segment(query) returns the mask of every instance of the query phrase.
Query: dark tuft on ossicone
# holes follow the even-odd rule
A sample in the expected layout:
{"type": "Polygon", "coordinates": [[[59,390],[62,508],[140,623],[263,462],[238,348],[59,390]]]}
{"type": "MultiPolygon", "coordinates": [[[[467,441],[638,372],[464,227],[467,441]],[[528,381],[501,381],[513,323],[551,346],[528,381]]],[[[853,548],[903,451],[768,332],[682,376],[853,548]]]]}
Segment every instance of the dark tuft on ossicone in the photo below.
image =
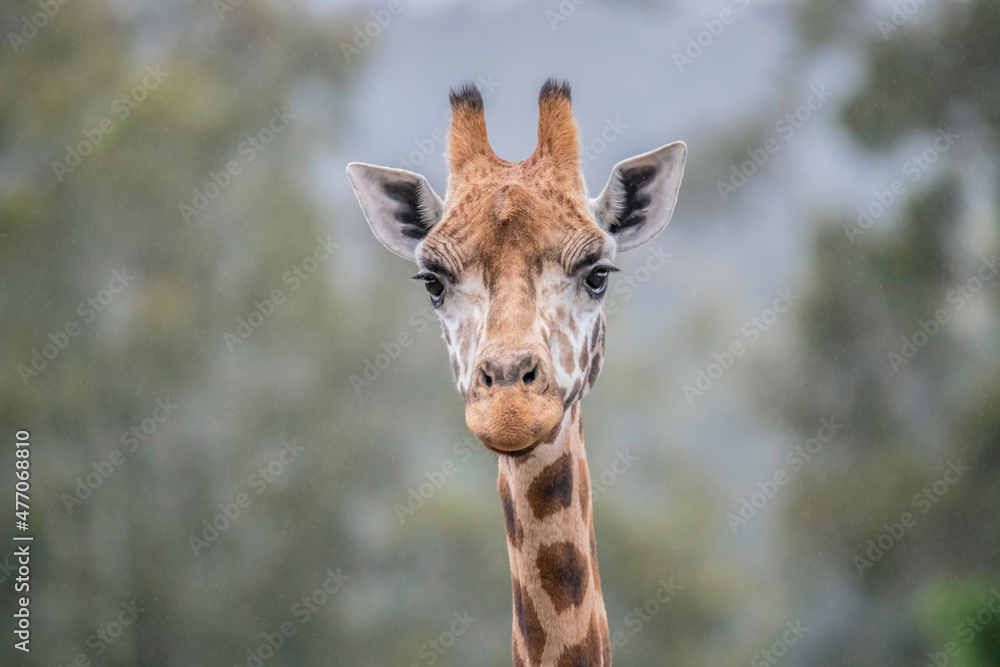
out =
{"type": "Polygon", "coordinates": [[[455,109],[462,106],[466,107],[474,111],[481,111],[484,107],[482,95],[476,86],[471,82],[465,82],[456,89],[451,89],[449,95],[451,107],[455,109]]]}
{"type": "Polygon", "coordinates": [[[569,84],[566,80],[561,80],[551,77],[546,80],[541,89],[539,95],[539,103],[543,102],[550,98],[564,98],[568,101],[571,101],[571,89],[569,84]]]}

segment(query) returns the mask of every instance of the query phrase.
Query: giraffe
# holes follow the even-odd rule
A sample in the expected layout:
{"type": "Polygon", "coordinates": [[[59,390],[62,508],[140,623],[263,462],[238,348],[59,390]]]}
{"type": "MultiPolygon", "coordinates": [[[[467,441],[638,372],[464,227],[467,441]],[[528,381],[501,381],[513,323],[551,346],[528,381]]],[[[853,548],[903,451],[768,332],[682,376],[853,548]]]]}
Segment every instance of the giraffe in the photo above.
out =
{"type": "Polygon", "coordinates": [[[568,83],[549,78],[539,92],[538,146],[531,156],[517,163],[497,158],[488,142],[482,94],[470,83],[450,91],[452,117],[447,150],[448,180],[445,199],[438,196],[424,177],[409,171],[352,162],[346,170],[364,215],[376,237],[391,251],[415,263],[441,325],[457,389],[465,401],[466,424],[486,448],[498,454],[498,488],[506,529],[513,602],[512,657],[514,666],[610,666],[611,644],[596,555],[589,470],[584,445],[580,402],[595,382],[603,364],[605,333],[603,305],[616,252],[632,249],[656,237],[670,221],[681,182],[687,149],[680,141],[618,163],[599,197],[589,199],[580,166],[578,135],[568,83]]]}

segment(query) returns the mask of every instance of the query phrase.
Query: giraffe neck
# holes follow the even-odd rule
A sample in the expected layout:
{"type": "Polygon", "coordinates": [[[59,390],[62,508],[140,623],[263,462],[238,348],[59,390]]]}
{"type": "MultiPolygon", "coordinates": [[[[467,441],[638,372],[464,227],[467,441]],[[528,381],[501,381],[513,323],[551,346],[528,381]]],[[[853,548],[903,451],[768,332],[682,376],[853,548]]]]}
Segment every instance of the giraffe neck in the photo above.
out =
{"type": "Polygon", "coordinates": [[[498,486],[505,517],[512,581],[514,617],[512,647],[514,666],[567,665],[587,665],[609,667],[611,663],[608,623],[602,595],[597,563],[593,524],[590,477],[584,447],[580,405],[578,401],[567,410],[554,438],[537,446],[527,454],[516,456],[500,455],[498,486]]]}

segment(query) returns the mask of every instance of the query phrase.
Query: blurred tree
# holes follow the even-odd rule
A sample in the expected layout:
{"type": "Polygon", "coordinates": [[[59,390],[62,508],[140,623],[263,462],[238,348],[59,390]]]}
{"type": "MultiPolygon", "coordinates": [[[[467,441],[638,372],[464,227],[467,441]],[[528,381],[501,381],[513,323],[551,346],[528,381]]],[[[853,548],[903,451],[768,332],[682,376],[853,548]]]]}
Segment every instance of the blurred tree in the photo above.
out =
{"type": "MultiPolygon", "coordinates": [[[[995,150],[1000,106],[1000,5],[986,0],[936,7],[919,4],[921,15],[898,13],[919,3],[895,3],[890,17],[872,17],[831,39],[832,48],[863,48],[864,82],[843,107],[843,123],[861,144],[888,152],[901,144],[920,147],[913,154],[935,164],[931,170],[907,161],[899,177],[908,189],[874,221],[857,214],[822,224],[814,245],[814,280],[799,322],[806,346],[793,379],[783,382],[782,413],[808,437],[809,424],[834,414],[848,425],[848,434],[837,441],[837,453],[806,469],[787,512],[792,570],[801,578],[815,575],[805,563],[823,560],[841,585],[837,595],[847,615],[821,655],[821,664],[894,665],[950,664],[974,666],[1000,665],[1000,613],[985,612],[973,631],[962,620],[984,608],[1000,580],[1000,519],[993,510],[1000,501],[1000,387],[996,351],[1000,345],[1000,281],[995,264],[1000,213],[991,193],[1000,167],[995,150]],[[902,605],[904,625],[887,611],[902,605]],[[950,154],[942,152],[945,134],[955,142],[950,154]],[[950,463],[959,462],[964,472],[945,475],[950,463]],[[907,511],[914,516],[912,525],[901,524],[907,511]],[[952,641],[959,655],[943,653],[952,641]],[[983,145],[995,149],[981,160],[983,145]],[[994,182],[983,190],[983,173],[994,182]]],[[[853,3],[806,2],[800,12],[805,35],[821,34],[827,16],[853,3]]]]}

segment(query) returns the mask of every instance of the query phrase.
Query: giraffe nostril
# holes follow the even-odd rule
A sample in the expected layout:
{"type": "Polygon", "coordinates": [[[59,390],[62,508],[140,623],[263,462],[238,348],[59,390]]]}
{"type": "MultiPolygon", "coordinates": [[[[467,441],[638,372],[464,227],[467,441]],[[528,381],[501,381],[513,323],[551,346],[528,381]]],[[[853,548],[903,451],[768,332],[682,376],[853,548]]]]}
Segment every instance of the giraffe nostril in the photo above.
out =
{"type": "Polygon", "coordinates": [[[486,371],[481,369],[482,379],[483,382],[486,387],[492,387],[493,383],[493,378],[486,371]]]}
{"type": "Polygon", "coordinates": [[[524,384],[529,385],[533,383],[537,378],[537,364],[532,367],[530,371],[525,374],[522,378],[524,384]]]}

